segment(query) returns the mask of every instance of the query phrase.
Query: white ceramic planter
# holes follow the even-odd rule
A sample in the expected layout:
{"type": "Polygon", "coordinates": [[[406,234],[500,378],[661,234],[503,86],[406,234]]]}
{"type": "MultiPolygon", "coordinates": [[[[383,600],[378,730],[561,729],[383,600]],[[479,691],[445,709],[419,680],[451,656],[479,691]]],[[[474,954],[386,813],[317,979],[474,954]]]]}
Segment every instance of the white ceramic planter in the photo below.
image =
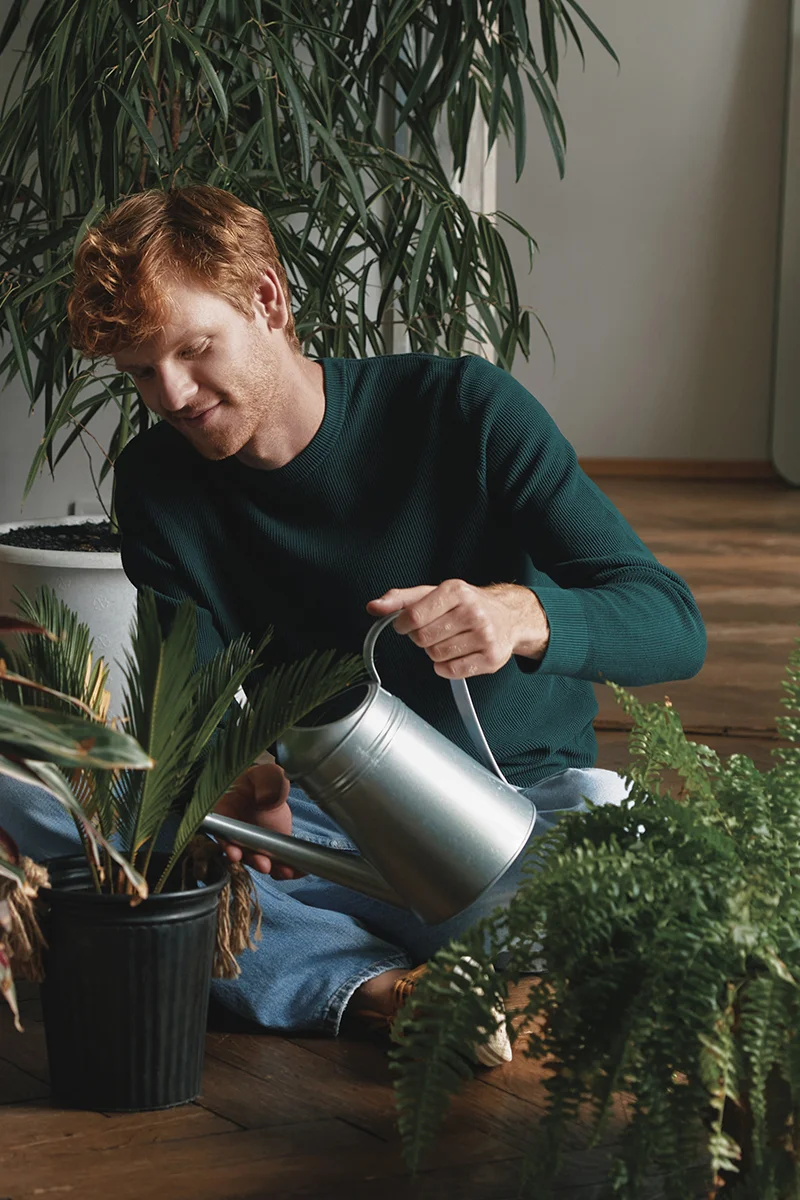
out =
{"type": "MultiPolygon", "coordinates": [[[[0,611],[13,612],[17,587],[31,597],[44,584],[50,586],[69,607],[76,610],[81,620],[88,624],[93,637],[96,654],[104,657],[110,666],[111,716],[120,714],[124,684],[122,666],[125,650],[129,647],[130,630],[135,614],[136,590],[123,573],[120,554],[113,552],[67,551],[32,549],[0,544],[0,611]]],[[[0,535],[20,527],[80,524],[100,522],[102,517],[73,516],[32,521],[15,521],[0,525],[0,535]]]]}

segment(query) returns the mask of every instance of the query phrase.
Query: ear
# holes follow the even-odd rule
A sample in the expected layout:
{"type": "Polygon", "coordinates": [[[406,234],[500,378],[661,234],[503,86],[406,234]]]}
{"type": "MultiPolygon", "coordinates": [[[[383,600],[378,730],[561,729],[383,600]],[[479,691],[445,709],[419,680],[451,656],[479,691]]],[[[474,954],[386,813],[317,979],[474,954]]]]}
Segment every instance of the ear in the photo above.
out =
{"type": "Polygon", "coordinates": [[[254,296],[254,307],[256,318],[264,321],[270,330],[283,330],[288,322],[289,312],[287,301],[276,273],[273,268],[268,266],[259,278],[254,296]]]}

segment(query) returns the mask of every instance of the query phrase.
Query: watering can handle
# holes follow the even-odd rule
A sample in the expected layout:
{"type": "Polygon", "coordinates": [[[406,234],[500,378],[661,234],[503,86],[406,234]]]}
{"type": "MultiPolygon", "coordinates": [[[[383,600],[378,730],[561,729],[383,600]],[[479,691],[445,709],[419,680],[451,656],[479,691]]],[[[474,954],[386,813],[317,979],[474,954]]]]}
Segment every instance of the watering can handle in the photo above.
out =
{"type": "MultiPolygon", "coordinates": [[[[466,680],[462,679],[451,679],[450,684],[455,702],[463,723],[484,765],[505,783],[508,783],[493,755],[478,719],[466,680]]],[[[392,623],[402,610],[399,610],[374,622],[366,636],[363,647],[363,657],[370,679],[380,686],[381,680],[376,668],[374,658],[375,645],[379,636],[388,625],[392,623]]]]}

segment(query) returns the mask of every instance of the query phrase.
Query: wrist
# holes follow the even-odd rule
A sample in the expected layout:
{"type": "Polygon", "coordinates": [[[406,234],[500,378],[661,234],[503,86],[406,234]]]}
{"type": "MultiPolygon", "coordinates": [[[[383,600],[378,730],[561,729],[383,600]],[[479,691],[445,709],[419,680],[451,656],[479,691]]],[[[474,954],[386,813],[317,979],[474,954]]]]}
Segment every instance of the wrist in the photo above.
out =
{"type": "Polygon", "coordinates": [[[537,661],[543,658],[550,640],[550,627],[546,613],[536,593],[526,587],[519,590],[524,593],[524,614],[513,650],[514,654],[537,661]]]}

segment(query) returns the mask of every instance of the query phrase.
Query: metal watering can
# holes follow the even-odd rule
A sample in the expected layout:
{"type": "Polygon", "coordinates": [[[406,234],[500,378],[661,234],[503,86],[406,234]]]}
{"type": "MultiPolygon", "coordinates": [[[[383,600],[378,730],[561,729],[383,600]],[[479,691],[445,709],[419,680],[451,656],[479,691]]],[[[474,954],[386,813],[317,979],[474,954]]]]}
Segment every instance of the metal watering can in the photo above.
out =
{"type": "Polygon", "coordinates": [[[305,791],[356,842],[364,857],[274,833],[213,813],[203,821],[202,828],[245,847],[264,852],[286,864],[415,912],[427,924],[439,923],[466,909],[502,876],[526,846],[536,818],[535,806],[505,779],[484,737],[465,680],[450,680],[459,713],[485,765],[480,765],[382,687],[373,656],[379,633],[400,614],[396,612],[374,623],[364,642],[363,654],[370,681],[343,691],[285,734],[278,746],[277,759],[291,780],[305,791]]]}

